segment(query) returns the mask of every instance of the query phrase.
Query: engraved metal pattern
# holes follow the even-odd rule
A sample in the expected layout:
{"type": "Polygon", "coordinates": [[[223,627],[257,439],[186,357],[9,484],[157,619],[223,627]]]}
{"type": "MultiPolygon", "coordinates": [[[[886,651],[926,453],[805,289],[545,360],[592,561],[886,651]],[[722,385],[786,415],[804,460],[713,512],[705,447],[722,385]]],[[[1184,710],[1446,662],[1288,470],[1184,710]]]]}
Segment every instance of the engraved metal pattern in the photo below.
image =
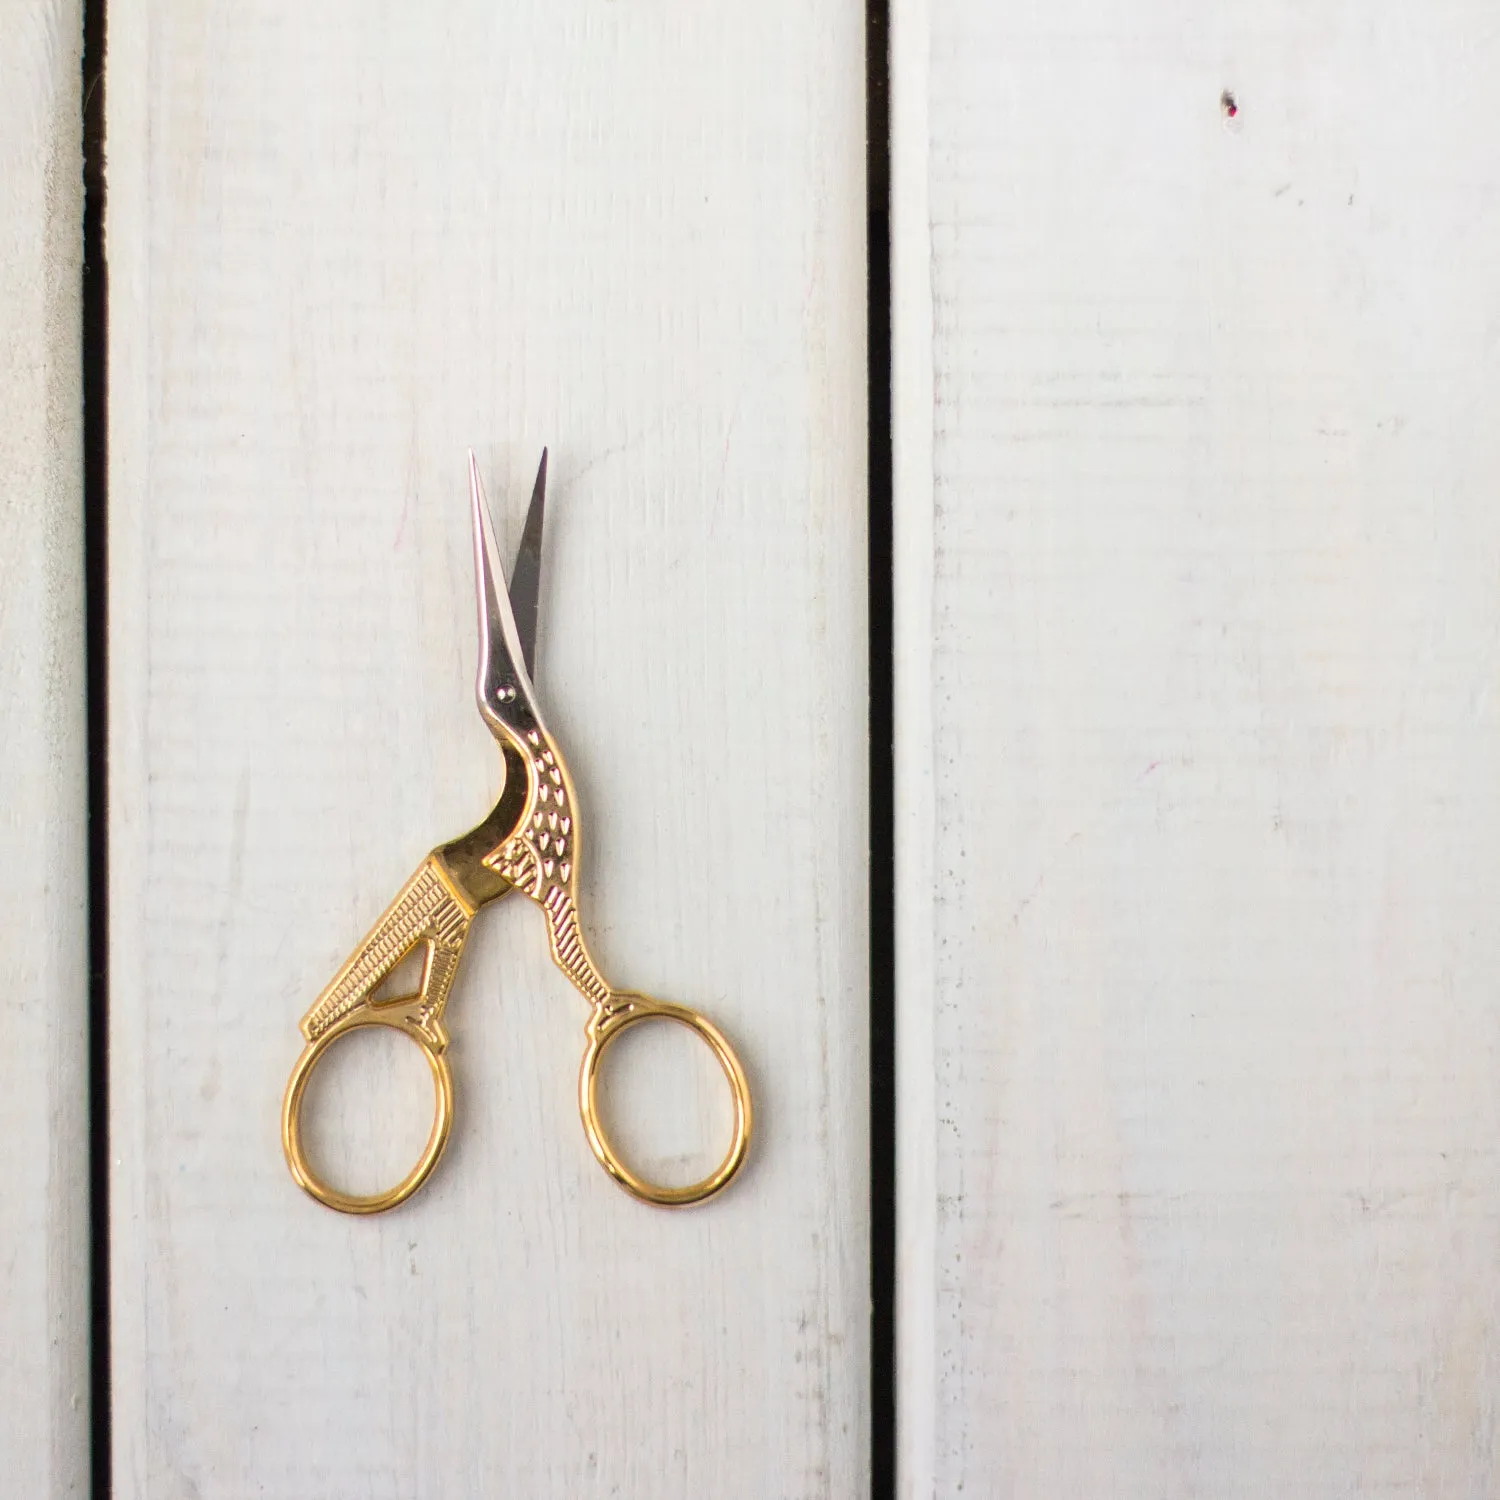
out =
{"type": "Polygon", "coordinates": [[[597,972],[584,945],[579,927],[576,905],[569,894],[560,886],[554,886],[542,903],[548,919],[549,938],[554,961],[596,1008],[614,1009],[616,994],[597,972]]]}
{"type": "Polygon", "coordinates": [[[533,723],[527,728],[504,728],[526,760],[531,794],[521,824],[522,830],[484,860],[513,886],[541,906],[546,917],[551,951],[555,963],[595,1008],[610,1007],[614,991],[594,965],[582,937],[574,894],[575,841],[573,830],[571,787],[565,766],[543,731],[533,723]]]}
{"type": "MultiPolygon", "coordinates": [[[[429,858],[417,871],[302,1020],[301,1029],[308,1042],[316,1041],[362,1005],[372,1004],[370,996],[415,947],[425,943],[427,951],[412,1020],[439,1048],[447,1043],[439,1021],[458,966],[472,913],[464,910],[429,858]]],[[[398,997],[387,1004],[413,997],[398,997]]]]}

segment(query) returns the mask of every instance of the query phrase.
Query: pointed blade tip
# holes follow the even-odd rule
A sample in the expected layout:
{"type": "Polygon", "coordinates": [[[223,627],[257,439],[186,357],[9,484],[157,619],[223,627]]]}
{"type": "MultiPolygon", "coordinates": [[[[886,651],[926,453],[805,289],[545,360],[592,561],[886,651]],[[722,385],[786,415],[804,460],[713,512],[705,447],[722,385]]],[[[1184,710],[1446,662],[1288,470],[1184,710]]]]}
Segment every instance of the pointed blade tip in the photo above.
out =
{"type": "Polygon", "coordinates": [[[470,496],[475,528],[481,528],[488,519],[483,514],[487,508],[481,479],[474,450],[468,450],[470,496]]]}

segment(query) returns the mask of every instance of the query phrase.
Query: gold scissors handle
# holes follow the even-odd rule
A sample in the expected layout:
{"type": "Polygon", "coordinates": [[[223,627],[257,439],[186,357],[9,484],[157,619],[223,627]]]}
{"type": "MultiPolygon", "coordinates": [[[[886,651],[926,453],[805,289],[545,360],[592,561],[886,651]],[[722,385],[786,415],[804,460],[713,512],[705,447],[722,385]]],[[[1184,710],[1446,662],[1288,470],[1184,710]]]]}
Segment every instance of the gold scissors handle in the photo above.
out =
{"type": "MultiPolygon", "coordinates": [[[[430,854],[310,1008],[300,1027],[307,1042],[291,1073],[284,1098],[281,1123],[283,1149],[294,1180],[317,1201],[346,1214],[374,1214],[398,1206],[426,1182],[446,1146],[453,1122],[454,1100],[443,1015],[477,905],[449,865],[463,841],[430,854]],[[321,1179],[308,1160],[302,1138],[302,1112],[311,1075],[335,1042],[357,1029],[374,1026],[394,1028],[423,1050],[435,1088],[435,1113],[429,1137],[416,1164],[400,1182],[385,1191],[364,1195],[343,1192],[321,1179]],[[380,986],[410,953],[424,949],[421,984],[415,993],[376,999],[380,986]]],[[[742,1064],[722,1032],[699,1012],[641,994],[612,990],[594,968],[583,945],[571,897],[545,905],[554,959],[592,1005],[577,1092],[585,1135],[596,1159],[619,1185],[640,1201],[663,1206],[687,1206],[714,1196],[737,1173],[747,1154],[754,1119],[749,1084],[742,1064]],[[652,1020],[673,1022],[692,1031],[711,1049],[729,1085],[734,1109],[730,1146],[716,1170],[698,1182],[678,1188],[652,1183],[633,1170],[611,1142],[598,1109],[598,1081],[604,1054],[628,1029],[652,1020]]],[[[505,880],[496,880],[497,890],[511,888],[505,880]]]]}
{"type": "Polygon", "coordinates": [[[595,1157],[614,1180],[637,1199],[660,1206],[678,1207],[698,1203],[714,1195],[734,1177],[745,1159],[752,1133],[753,1115],[748,1079],[736,1054],[720,1030],[704,1016],[692,1009],[633,992],[614,992],[609,1002],[596,1010],[588,1028],[588,1042],[579,1074],[579,1106],[587,1139],[595,1157]],[[597,1088],[601,1062],[609,1047],[635,1025],[654,1020],[670,1021],[688,1028],[710,1047],[729,1084],[733,1101],[733,1132],[729,1149],[718,1167],[700,1182],[680,1187],[661,1186],[643,1179],[626,1164],[611,1143],[599,1118],[597,1088]]]}
{"type": "MultiPolygon", "coordinates": [[[[579,1106],[587,1139],[597,1160],[617,1183],[639,1200],[661,1206],[684,1206],[707,1200],[727,1184],[745,1160],[753,1125],[751,1097],[745,1070],[723,1033],[700,1012],[635,992],[615,990],[594,965],[580,927],[569,865],[561,861],[569,846],[559,846],[551,829],[541,832],[546,815],[507,842],[495,855],[494,866],[514,889],[524,892],[541,907],[546,918],[552,959],[593,1008],[587,1028],[588,1041],[579,1074],[579,1106]],[[597,1089],[601,1060],[611,1045],[632,1027],[651,1020],[671,1021],[692,1031],[711,1049],[729,1084],[733,1102],[733,1126],[730,1147],[717,1169],[697,1183],[675,1188],[651,1183],[629,1168],[611,1142],[598,1114],[597,1089]],[[537,839],[551,840],[538,848],[537,839]]],[[[567,769],[554,750],[545,749],[541,761],[560,807],[576,803],[567,769]]]]}
{"type": "Polygon", "coordinates": [[[300,1025],[307,1043],[291,1073],[284,1098],[281,1124],[283,1149],[294,1180],[314,1198],[337,1211],[356,1214],[377,1213],[401,1204],[426,1181],[446,1146],[453,1120],[453,1084],[446,1053],[448,1040],[441,1016],[456,973],[474,911],[433,853],[422,864],[311,1008],[300,1025]],[[392,1027],[417,1044],[428,1062],[435,1088],[436,1108],[430,1136],[415,1166],[394,1188],[370,1195],[347,1194],[327,1184],[313,1171],[303,1148],[301,1118],[307,1085],[316,1066],[337,1039],[369,1026],[392,1027]],[[421,985],[417,993],[376,1000],[373,996],[385,979],[414,949],[425,948],[421,985]]]}
{"type": "Polygon", "coordinates": [[[451,1072],[446,1056],[407,1015],[372,1008],[354,1015],[306,1046],[293,1069],[285,1096],[282,1117],[282,1143],[293,1179],[314,1198],[332,1209],[351,1214],[374,1214],[398,1206],[424,1184],[445,1149],[453,1120],[453,1090],[451,1072]],[[333,1042],[360,1027],[391,1026],[418,1043],[429,1065],[436,1092],[436,1112],[429,1138],[416,1165],[394,1188],[368,1195],[347,1194],[320,1180],[306,1159],[301,1140],[301,1114],[305,1091],[311,1073],[333,1042]]]}

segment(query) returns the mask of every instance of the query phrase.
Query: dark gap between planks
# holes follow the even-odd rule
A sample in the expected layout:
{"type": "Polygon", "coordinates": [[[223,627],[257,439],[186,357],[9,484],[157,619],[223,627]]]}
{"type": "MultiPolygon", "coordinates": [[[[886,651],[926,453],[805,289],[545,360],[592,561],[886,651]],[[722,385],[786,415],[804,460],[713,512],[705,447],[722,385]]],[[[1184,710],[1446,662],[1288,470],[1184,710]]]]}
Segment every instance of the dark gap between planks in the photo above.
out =
{"type": "Polygon", "coordinates": [[[89,1000],[88,1019],[90,1307],[91,1338],[89,1371],[91,1490],[94,1500],[108,1500],[112,1493],[108,1125],[107,534],[107,273],[104,249],[104,108],[105,0],[83,0],[82,121],[84,187],[82,290],[82,355],[88,803],[89,1000]]]}
{"type": "Polygon", "coordinates": [[[868,455],[869,516],[868,531],[869,812],[870,1027],[871,1489],[873,1500],[894,1500],[896,1449],[896,1349],[895,1345],[896,1195],[894,758],[893,688],[893,478],[891,362],[889,0],[867,0],[866,20],[868,455]]]}

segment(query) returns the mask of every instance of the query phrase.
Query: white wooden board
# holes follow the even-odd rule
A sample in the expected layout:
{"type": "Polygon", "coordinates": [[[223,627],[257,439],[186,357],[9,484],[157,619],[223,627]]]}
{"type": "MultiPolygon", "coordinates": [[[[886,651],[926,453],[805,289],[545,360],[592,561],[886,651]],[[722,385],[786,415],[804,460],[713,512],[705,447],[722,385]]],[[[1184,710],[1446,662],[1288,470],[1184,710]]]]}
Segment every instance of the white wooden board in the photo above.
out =
{"type": "MultiPolygon", "coordinates": [[[[110,8],[113,1247],[115,1484],[117,1496],[849,1496],[865,1486],[867,1425],[863,26],[859,4],[673,7],[586,3],[214,7],[146,0],[110,8]],[[497,755],[473,708],[474,634],[464,448],[475,445],[512,545],[542,443],[552,458],[538,687],[578,783],[589,834],[580,902],[606,973],[713,1013],[748,1060],[759,1110],[754,1157],[742,1180],[710,1207],[674,1214],[638,1206],[610,1183],[588,1155],[573,1099],[586,1010],[547,960],[540,914],[511,901],[482,916],[449,1010],[460,1106],[454,1143],[428,1188],[396,1214],[351,1221],[302,1197],[281,1163],[276,1117],[303,1010],[429,847],[481,817],[497,785],[497,755]]],[[[377,1054],[347,1073],[330,1109],[348,1173],[396,1166],[393,1116],[425,1131],[427,1098],[416,1056],[377,1054]]],[[[683,1130],[723,1131],[728,1108],[661,1071],[634,1100],[648,1165],[672,1171],[683,1130]]]]}
{"type": "Polygon", "coordinates": [[[1495,13],[1487,5],[1146,0],[1118,6],[902,0],[895,15],[900,803],[901,1452],[906,1496],[1477,1496],[1497,1493],[1500,1058],[1500,424],[1495,423],[1500,286],[1500,133],[1494,123],[1495,13]]]}
{"type": "Polygon", "coordinates": [[[0,1064],[0,1444],[6,1493],[41,1497],[82,1496],[89,1478],[88,1407],[87,887],[80,315],[82,211],[80,6],[71,0],[30,3],[0,3],[0,663],[0,965],[7,982],[0,1064]]]}

